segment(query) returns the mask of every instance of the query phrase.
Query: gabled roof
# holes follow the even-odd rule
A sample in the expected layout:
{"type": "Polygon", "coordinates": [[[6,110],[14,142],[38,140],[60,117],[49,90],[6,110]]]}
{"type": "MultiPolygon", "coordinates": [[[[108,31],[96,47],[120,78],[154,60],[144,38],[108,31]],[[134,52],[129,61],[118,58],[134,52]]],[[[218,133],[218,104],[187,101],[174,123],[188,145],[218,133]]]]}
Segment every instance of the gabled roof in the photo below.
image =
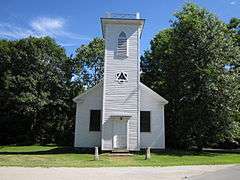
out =
{"type": "MultiPolygon", "coordinates": [[[[86,96],[91,92],[98,88],[101,88],[103,85],[103,81],[101,80],[100,82],[93,87],[89,89],[85,92],[81,94],[74,98],[73,97],[73,101],[76,103],[79,102],[83,102],[86,96]]],[[[139,85],[140,83],[140,88],[144,88],[148,93],[150,95],[159,101],[163,104],[164,104],[164,105],[168,103],[168,101],[155,92],[151,89],[142,83],[140,81],[139,85]]]]}
{"type": "Polygon", "coordinates": [[[73,99],[73,100],[75,103],[80,101],[84,101],[85,97],[91,92],[96,89],[102,87],[103,83],[103,82],[101,79],[100,82],[94,86],[83,93],[79,95],[74,98],[73,99]]]}
{"type": "Polygon", "coordinates": [[[164,104],[164,105],[168,103],[169,102],[157,93],[142,83],[140,81],[140,87],[141,87],[147,90],[149,94],[158,100],[163,104],[164,104]]]}

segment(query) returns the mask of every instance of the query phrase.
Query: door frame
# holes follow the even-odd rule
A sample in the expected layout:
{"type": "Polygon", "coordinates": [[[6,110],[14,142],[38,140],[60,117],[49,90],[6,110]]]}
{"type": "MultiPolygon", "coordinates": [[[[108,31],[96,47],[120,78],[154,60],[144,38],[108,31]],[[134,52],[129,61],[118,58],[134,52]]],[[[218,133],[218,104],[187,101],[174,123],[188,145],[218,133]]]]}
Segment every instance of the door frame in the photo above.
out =
{"type": "MultiPolygon", "coordinates": [[[[114,131],[114,123],[117,121],[123,121],[121,122],[125,123],[126,127],[126,150],[130,149],[129,148],[129,138],[128,134],[129,128],[128,121],[129,123],[128,118],[120,117],[112,117],[112,150],[115,150],[119,148],[114,148],[114,134],[115,136],[114,131]]],[[[124,148],[123,150],[125,150],[124,148]]]]}

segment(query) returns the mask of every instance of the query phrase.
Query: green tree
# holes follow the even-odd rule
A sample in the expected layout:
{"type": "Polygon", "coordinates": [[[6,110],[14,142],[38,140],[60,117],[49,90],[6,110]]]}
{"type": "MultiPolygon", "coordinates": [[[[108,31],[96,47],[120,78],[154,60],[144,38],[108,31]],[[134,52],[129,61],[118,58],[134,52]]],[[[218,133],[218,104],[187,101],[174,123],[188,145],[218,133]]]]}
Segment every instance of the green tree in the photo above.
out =
{"type": "MultiPolygon", "coordinates": [[[[239,143],[240,145],[240,92],[239,88],[240,90],[239,84],[240,86],[239,68],[240,70],[240,61],[237,61],[233,64],[229,64],[228,69],[229,67],[229,70],[236,73],[236,77],[238,77],[239,78],[235,78],[236,84],[239,85],[234,87],[239,89],[237,90],[239,91],[234,91],[236,92],[235,97],[236,97],[234,101],[237,101],[235,111],[233,116],[235,120],[235,136],[239,143]]],[[[233,34],[233,38],[235,39],[236,45],[240,47],[240,18],[232,18],[229,23],[228,26],[228,27],[231,31],[233,34]]]]}
{"type": "Polygon", "coordinates": [[[204,146],[210,143],[217,142],[226,138],[232,138],[234,123],[232,116],[238,102],[237,98],[238,85],[236,84],[237,72],[228,71],[224,68],[228,64],[235,64],[239,63],[239,48],[235,46],[234,38],[234,34],[228,30],[227,25],[206,10],[188,2],[181,11],[175,14],[175,18],[170,28],[159,33],[155,37],[151,42],[151,49],[145,53],[142,59],[142,81],[167,99],[169,103],[166,108],[166,124],[167,142],[168,146],[186,148],[194,146],[198,146],[200,149],[204,146]]]}
{"type": "Polygon", "coordinates": [[[66,55],[64,49],[55,43],[55,41],[48,37],[38,38],[29,37],[21,40],[11,41],[0,41],[0,99],[0,140],[1,144],[12,143],[35,143],[64,142],[64,138],[68,137],[68,141],[72,137],[66,136],[66,134],[70,135],[74,125],[73,120],[74,114],[71,100],[74,95],[71,88],[72,84],[71,79],[73,70],[71,61],[66,55]]]}
{"type": "Polygon", "coordinates": [[[98,83],[101,78],[102,80],[103,74],[104,53],[104,40],[99,38],[94,38],[90,43],[86,45],[82,45],[81,47],[76,50],[76,57],[74,58],[75,68],[75,80],[73,80],[77,83],[82,84],[88,88],[93,86],[98,83]]]}
{"type": "Polygon", "coordinates": [[[239,34],[240,34],[240,18],[232,18],[229,23],[228,26],[228,28],[235,31],[239,34]]]}

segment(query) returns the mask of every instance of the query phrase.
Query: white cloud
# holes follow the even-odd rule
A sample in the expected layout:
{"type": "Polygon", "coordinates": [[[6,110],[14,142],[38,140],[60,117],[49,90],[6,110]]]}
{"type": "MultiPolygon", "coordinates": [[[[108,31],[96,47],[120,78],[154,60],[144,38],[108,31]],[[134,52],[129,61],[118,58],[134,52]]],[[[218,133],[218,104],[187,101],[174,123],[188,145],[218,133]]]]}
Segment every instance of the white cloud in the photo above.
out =
{"type": "Polygon", "coordinates": [[[240,0],[228,0],[229,4],[235,6],[239,6],[240,4],[240,0]]]}
{"type": "MultiPolygon", "coordinates": [[[[12,24],[6,23],[0,23],[0,37],[11,38],[17,39],[27,37],[31,35],[34,35],[34,32],[32,30],[19,27],[11,25],[12,24]]],[[[35,36],[37,36],[36,34],[35,36]]]]}
{"type": "Polygon", "coordinates": [[[61,43],[61,42],[58,44],[64,47],[73,47],[78,45],[74,43],[61,43]]]}
{"type": "Polygon", "coordinates": [[[31,25],[33,29],[37,31],[44,32],[52,31],[62,29],[64,25],[64,20],[59,18],[53,18],[41,17],[43,18],[38,18],[35,20],[31,22],[31,25]]]}
{"type": "Polygon", "coordinates": [[[237,1],[232,1],[231,0],[230,5],[234,5],[237,4],[237,1]]]}
{"type": "Polygon", "coordinates": [[[73,33],[65,29],[65,23],[66,21],[62,18],[54,18],[42,17],[38,17],[30,22],[28,27],[18,26],[13,24],[7,23],[1,23],[0,21],[0,37],[13,39],[17,39],[24,38],[30,36],[41,37],[45,36],[49,36],[55,38],[62,38],[76,40],[88,40],[91,38],[74,33],[73,33]]]}

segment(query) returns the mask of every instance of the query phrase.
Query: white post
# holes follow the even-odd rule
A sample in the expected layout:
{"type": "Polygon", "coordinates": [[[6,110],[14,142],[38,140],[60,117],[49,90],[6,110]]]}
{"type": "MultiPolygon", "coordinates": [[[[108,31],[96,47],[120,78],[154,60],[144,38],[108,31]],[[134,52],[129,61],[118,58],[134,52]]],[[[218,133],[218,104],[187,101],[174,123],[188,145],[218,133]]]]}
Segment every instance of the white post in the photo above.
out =
{"type": "Polygon", "coordinates": [[[145,160],[152,158],[151,157],[150,151],[150,147],[149,147],[147,148],[146,149],[145,160]]]}
{"type": "Polygon", "coordinates": [[[99,160],[99,158],[98,147],[95,147],[95,151],[94,160],[99,160]]]}
{"type": "Polygon", "coordinates": [[[140,19],[140,13],[138,11],[136,14],[136,19],[140,19]]]}
{"type": "Polygon", "coordinates": [[[106,12],[106,16],[107,18],[111,18],[111,13],[110,12],[106,12]]]}

